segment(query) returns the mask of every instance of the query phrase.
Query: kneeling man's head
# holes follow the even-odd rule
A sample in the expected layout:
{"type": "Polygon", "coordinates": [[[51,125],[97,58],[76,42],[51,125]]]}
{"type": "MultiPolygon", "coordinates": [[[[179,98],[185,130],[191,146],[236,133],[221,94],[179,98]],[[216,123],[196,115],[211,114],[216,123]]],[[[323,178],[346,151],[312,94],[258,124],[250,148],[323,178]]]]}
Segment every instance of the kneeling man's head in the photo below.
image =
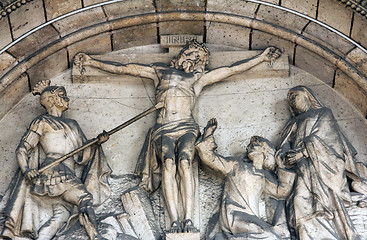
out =
{"type": "Polygon", "coordinates": [[[274,171],[276,166],[275,157],[274,158],[275,152],[275,150],[271,143],[266,139],[262,137],[258,136],[252,136],[250,142],[247,147],[247,155],[248,159],[252,161],[255,168],[260,169],[264,168],[265,169],[270,171],[274,171]]]}

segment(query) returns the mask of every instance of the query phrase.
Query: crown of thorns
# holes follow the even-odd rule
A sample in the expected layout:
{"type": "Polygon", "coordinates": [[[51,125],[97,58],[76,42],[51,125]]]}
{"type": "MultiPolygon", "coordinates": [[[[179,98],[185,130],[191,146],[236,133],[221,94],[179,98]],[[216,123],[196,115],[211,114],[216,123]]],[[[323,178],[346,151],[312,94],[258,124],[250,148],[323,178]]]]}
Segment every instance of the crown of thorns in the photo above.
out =
{"type": "Polygon", "coordinates": [[[180,56],[183,53],[188,49],[194,47],[192,48],[197,48],[205,52],[209,58],[210,53],[208,48],[204,45],[206,44],[200,42],[195,39],[191,39],[193,40],[188,41],[181,51],[180,52],[180,56]]]}

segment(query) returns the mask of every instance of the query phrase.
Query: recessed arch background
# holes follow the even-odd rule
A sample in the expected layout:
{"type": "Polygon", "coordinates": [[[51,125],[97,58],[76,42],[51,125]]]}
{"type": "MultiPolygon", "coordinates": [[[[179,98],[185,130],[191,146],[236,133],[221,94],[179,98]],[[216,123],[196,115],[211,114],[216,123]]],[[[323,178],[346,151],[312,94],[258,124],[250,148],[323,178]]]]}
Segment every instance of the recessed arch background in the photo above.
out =
{"type": "MultiPolygon", "coordinates": [[[[33,29],[52,20],[74,11],[80,12],[52,23],[38,30],[0,54],[0,120],[0,125],[14,130],[18,135],[22,134],[30,121],[42,110],[30,94],[30,89],[40,80],[58,77],[55,83],[67,85],[72,91],[72,97],[80,94],[86,98],[113,89],[113,86],[107,86],[98,93],[89,91],[92,87],[70,83],[70,70],[73,56],[79,52],[94,54],[102,54],[131,48],[135,51],[142,51],[146,48],[158,47],[161,34],[201,34],[207,44],[253,50],[263,49],[269,46],[276,46],[289,56],[289,63],[311,74],[344,96],[354,106],[362,117],[367,115],[367,53],[334,32],[310,20],[277,8],[258,3],[238,0],[227,1],[221,0],[164,1],[156,0],[128,0],[91,8],[84,11],[85,7],[104,2],[99,0],[46,0],[20,1],[0,0],[1,6],[7,12],[0,20],[0,49],[4,48],[33,29]],[[35,114],[25,119],[20,119],[14,123],[4,122],[10,114],[15,116],[24,110],[35,114]],[[11,6],[12,11],[7,11],[7,6],[11,6]]],[[[348,1],[326,0],[271,0],[262,2],[269,3],[299,12],[326,24],[357,42],[363,47],[367,48],[367,20],[361,9],[357,11],[358,6],[347,5],[348,1]]],[[[9,175],[1,186],[0,196],[15,172],[14,159],[0,159],[8,171],[9,175]]],[[[19,139],[10,144],[0,140],[0,146],[5,155],[11,156],[19,139]]],[[[359,129],[347,120],[339,124],[355,133],[359,129]]],[[[342,106],[336,105],[333,110],[337,113],[350,111],[347,104],[342,106]]],[[[325,92],[321,84],[314,87],[320,95],[325,92]]],[[[78,108],[75,104],[70,115],[77,118],[78,108]]],[[[197,120],[204,123],[209,115],[201,113],[203,117],[197,120]]],[[[104,112],[104,117],[112,118],[116,114],[104,112]]],[[[363,127],[366,123],[361,116],[358,120],[363,127]]],[[[150,125],[155,121],[152,117],[145,121],[150,125]]],[[[86,129],[90,137],[98,133],[86,129]]],[[[93,125],[103,124],[99,118],[93,125]]],[[[209,92],[204,98],[213,99],[209,92]]],[[[139,113],[143,109],[137,108],[133,112],[139,113]]],[[[226,149],[231,153],[239,149],[226,149]]],[[[117,116],[126,117],[122,111],[117,116]]],[[[241,141],[238,138],[226,140],[241,141]]],[[[141,145],[143,139],[136,139],[141,145]]],[[[298,83],[306,83],[301,78],[298,83]]],[[[363,137],[358,144],[363,145],[363,137]]],[[[83,119],[78,119],[81,123],[83,128],[83,119]]],[[[85,104],[94,104],[92,100],[85,104]]]]}

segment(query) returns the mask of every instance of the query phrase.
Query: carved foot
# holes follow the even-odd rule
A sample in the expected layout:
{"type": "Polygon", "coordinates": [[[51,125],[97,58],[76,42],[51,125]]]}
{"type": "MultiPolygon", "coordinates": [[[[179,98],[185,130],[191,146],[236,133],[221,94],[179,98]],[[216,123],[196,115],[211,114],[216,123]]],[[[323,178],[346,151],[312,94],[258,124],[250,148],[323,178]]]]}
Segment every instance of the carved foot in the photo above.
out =
{"type": "Polygon", "coordinates": [[[172,222],[170,230],[167,232],[172,233],[177,233],[181,232],[180,222],[178,220],[173,222],[172,222]]]}
{"type": "Polygon", "coordinates": [[[186,219],[183,223],[183,228],[182,232],[189,233],[197,232],[199,231],[195,228],[191,219],[186,219]]]}
{"type": "Polygon", "coordinates": [[[209,120],[206,127],[204,129],[203,135],[203,139],[207,138],[208,136],[213,135],[213,134],[217,127],[217,122],[216,118],[213,118],[209,120]]]}

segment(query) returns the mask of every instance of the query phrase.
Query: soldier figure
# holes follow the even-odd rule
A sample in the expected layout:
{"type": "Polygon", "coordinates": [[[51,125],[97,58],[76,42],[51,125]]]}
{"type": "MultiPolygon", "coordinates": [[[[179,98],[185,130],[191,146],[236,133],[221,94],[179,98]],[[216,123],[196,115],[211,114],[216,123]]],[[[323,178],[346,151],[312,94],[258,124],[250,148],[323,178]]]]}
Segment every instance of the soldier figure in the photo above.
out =
{"type": "Polygon", "coordinates": [[[52,239],[58,233],[68,228],[74,216],[79,216],[79,220],[86,230],[90,239],[102,239],[97,230],[97,223],[93,205],[102,204],[110,195],[108,180],[111,171],[104,157],[100,144],[108,140],[108,135],[104,133],[99,135],[97,144],[87,148],[80,153],[72,156],[55,166],[42,173],[38,172],[40,168],[48,165],[68,153],[85,144],[87,140],[78,124],[75,120],[62,117],[63,112],[69,108],[69,99],[63,86],[50,86],[50,81],[46,80],[36,84],[32,94],[40,94],[40,102],[47,112],[35,118],[21,140],[16,152],[16,156],[21,172],[16,177],[5,211],[6,221],[2,236],[6,239],[12,239],[16,236],[24,236],[44,240],[52,239]],[[51,217],[47,222],[41,222],[48,210],[52,210],[51,217]],[[75,169],[80,165],[85,165],[82,172],[82,176],[77,176],[75,169]]]}

